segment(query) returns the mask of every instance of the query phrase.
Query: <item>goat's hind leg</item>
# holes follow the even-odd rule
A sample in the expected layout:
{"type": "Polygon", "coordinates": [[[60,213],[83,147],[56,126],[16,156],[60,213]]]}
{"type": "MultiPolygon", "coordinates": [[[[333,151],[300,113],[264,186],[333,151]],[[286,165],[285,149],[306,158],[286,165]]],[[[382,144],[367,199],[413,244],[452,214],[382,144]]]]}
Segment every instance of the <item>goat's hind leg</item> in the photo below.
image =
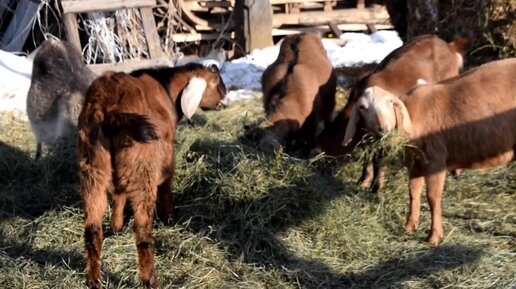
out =
{"type": "Polygon", "coordinates": [[[140,278],[146,288],[158,288],[159,285],[154,273],[154,256],[152,230],[152,219],[154,214],[156,201],[156,189],[151,190],[143,190],[131,199],[134,215],[134,223],[133,227],[138,256],[138,265],[140,278]]]}
{"type": "Polygon", "coordinates": [[[103,216],[107,208],[107,181],[103,181],[98,179],[89,178],[83,175],[83,190],[82,194],[83,200],[85,218],[84,227],[84,236],[87,259],[86,275],[88,288],[102,288],[100,281],[101,279],[101,273],[100,269],[101,265],[101,254],[103,234],[102,227],[102,222],[103,216]]]}
{"type": "Polygon", "coordinates": [[[123,226],[124,220],[124,210],[127,197],[125,193],[115,192],[111,195],[112,197],[112,210],[110,226],[113,232],[117,232],[121,230],[123,226]]]}

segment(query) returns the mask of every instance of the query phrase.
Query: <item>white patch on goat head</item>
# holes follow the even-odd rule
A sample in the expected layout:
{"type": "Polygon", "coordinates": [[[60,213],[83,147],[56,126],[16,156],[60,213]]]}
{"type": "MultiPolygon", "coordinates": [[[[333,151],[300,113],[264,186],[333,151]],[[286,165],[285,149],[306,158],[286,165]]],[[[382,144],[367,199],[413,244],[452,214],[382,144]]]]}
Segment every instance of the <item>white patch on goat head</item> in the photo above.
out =
{"type": "Polygon", "coordinates": [[[197,109],[200,103],[207,85],[206,80],[202,78],[198,77],[194,77],[190,79],[188,85],[184,89],[182,94],[181,103],[181,107],[185,116],[189,119],[191,118],[197,109]]]}
{"type": "Polygon", "coordinates": [[[382,136],[396,127],[396,119],[392,102],[392,94],[380,87],[374,86],[376,87],[371,87],[365,90],[362,99],[358,103],[367,130],[374,135],[382,136]]]}
{"type": "Polygon", "coordinates": [[[416,85],[421,85],[428,84],[428,82],[424,79],[419,78],[418,80],[417,78],[416,85]]]}

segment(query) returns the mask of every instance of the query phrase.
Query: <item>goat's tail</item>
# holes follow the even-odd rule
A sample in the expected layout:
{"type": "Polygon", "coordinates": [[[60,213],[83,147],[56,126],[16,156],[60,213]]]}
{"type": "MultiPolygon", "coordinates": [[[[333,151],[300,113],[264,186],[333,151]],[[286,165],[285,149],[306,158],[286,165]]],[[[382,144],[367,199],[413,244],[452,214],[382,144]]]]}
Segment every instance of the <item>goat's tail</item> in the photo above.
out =
{"type": "Polygon", "coordinates": [[[457,37],[451,42],[449,44],[450,49],[455,52],[461,54],[466,50],[469,45],[471,41],[469,37],[464,36],[461,36],[457,37]]]}
{"type": "Polygon", "coordinates": [[[110,138],[116,135],[124,135],[139,143],[147,143],[159,138],[155,127],[146,116],[141,114],[123,111],[120,107],[120,97],[124,94],[120,85],[123,79],[127,75],[116,73],[114,74],[106,74],[93,82],[86,93],[86,98],[82,113],[79,119],[79,128],[90,141],[99,141],[102,136],[110,138]]]}
{"type": "Polygon", "coordinates": [[[134,113],[116,112],[113,111],[106,115],[102,126],[103,131],[106,135],[123,134],[137,142],[142,143],[147,143],[151,141],[156,140],[159,138],[156,132],[156,128],[153,124],[149,122],[148,117],[134,113]]]}

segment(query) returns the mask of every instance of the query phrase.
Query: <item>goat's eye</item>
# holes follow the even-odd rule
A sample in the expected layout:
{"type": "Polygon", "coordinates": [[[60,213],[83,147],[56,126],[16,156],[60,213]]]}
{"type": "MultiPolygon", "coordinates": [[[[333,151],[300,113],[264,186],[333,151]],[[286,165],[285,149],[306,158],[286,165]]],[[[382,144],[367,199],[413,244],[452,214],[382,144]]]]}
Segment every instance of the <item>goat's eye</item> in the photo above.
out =
{"type": "Polygon", "coordinates": [[[363,105],[359,105],[359,109],[361,110],[365,110],[366,108],[366,106],[362,104],[363,105]]]}

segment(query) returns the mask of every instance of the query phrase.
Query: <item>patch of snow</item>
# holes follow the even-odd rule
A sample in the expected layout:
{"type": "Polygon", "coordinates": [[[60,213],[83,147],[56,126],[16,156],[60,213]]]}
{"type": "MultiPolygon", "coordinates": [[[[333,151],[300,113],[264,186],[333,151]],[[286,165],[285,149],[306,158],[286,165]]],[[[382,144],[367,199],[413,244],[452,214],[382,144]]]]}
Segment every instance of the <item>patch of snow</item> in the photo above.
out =
{"type": "MultiPolygon", "coordinates": [[[[256,93],[245,91],[261,91],[261,76],[264,70],[277,58],[279,51],[279,45],[266,48],[254,50],[246,56],[230,61],[224,62],[224,56],[219,52],[213,55],[214,61],[205,58],[193,60],[205,64],[215,64],[220,68],[222,77],[228,89],[228,102],[256,97],[256,93]]],[[[369,63],[378,63],[393,50],[401,46],[402,42],[395,31],[377,31],[370,35],[359,33],[344,33],[339,37],[347,42],[341,47],[331,40],[323,39],[323,43],[330,61],[334,67],[348,66],[357,66],[369,63]]],[[[0,111],[17,111],[26,116],[26,100],[32,69],[32,60],[26,57],[17,56],[0,50],[0,78],[2,82],[0,89],[0,111]]],[[[347,79],[341,78],[338,83],[345,83],[347,79]]],[[[185,60],[177,64],[184,64],[189,61],[185,60]]]]}
{"type": "Polygon", "coordinates": [[[18,56],[14,54],[0,50],[0,77],[2,84],[0,90],[0,111],[13,111],[22,116],[22,118],[26,119],[26,98],[30,85],[32,69],[32,60],[22,56],[18,56]]]}

